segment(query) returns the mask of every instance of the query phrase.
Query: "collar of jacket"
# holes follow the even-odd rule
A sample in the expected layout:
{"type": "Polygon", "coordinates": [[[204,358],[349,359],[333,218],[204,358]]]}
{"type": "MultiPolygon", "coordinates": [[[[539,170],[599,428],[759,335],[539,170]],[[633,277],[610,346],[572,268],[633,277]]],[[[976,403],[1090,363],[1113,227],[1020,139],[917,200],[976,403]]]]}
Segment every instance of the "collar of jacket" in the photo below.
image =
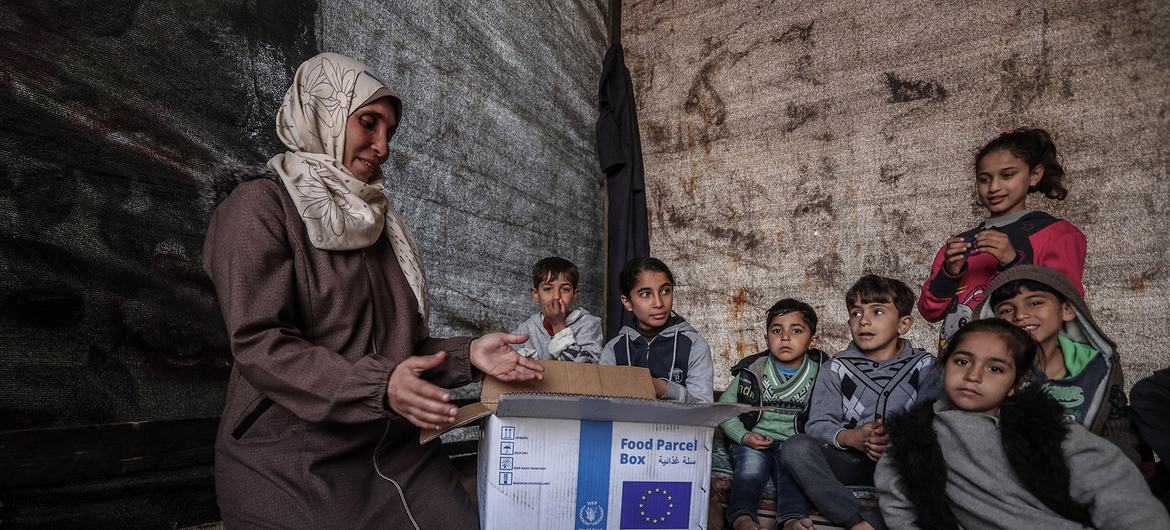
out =
{"type": "Polygon", "coordinates": [[[209,215],[240,183],[258,179],[268,179],[280,183],[279,175],[271,168],[265,165],[257,165],[234,163],[228,163],[216,167],[209,172],[205,182],[199,192],[200,200],[209,215]]]}
{"type": "MultiPolygon", "coordinates": [[[[741,371],[747,369],[761,358],[771,354],[767,349],[763,351],[741,359],[737,364],[732,367],[730,371],[733,376],[737,375],[741,371]]],[[[815,363],[822,364],[830,358],[821,349],[813,348],[808,350],[807,354],[815,363]]]]}

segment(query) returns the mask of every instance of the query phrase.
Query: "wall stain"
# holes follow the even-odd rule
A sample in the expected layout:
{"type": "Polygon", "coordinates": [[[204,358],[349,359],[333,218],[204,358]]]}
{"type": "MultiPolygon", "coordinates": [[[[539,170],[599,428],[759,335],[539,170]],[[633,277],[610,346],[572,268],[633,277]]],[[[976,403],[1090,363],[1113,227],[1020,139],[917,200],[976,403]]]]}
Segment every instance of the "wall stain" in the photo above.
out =
{"type": "Polygon", "coordinates": [[[1113,33],[1108,23],[1102,24],[1098,31],[1094,32],[1093,37],[1098,42],[1099,46],[1107,47],[1113,43],[1113,33]]]}
{"type": "Polygon", "coordinates": [[[938,81],[907,80],[899,78],[894,72],[887,72],[883,74],[889,93],[888,103],[905,103],[923,99],[942,100],[948,96],[946,89],[938,81]]]}
{"type": "Polygon", "coordinates": [[[683,106],[685,112],[689,114],[700,112],[704,123],[713,126],[718,130],[714,134],[718,135],[725,122],[727,113],[725,104],[722,97],[711,81],[711,76],[714,70],[722,65],[725,57],[732,57],[728,65],[733,65],[739,59],[726,52],[722,52],[717,56],[703,64],[694,78],[683,106]]]}
{"type": "Polygon", "coordinates": [[[813,71],[813,60],[812,56],[808,54],[804,54],[797,59],[795,65],[795,78],[804,81],[808,82],[814,86],[819,86],[824,83],[817,77],[813,71]]]}
{"type": "MultiPolygon", "coordinates": [[[[713,80],[716,70],[733,67],[745,57],[766,45],[798,42],[811,47],[814,22],[803,25],[793,25],[780,35],[769,39],[756,39],[741,51],[730,51],[726,49],[726,41],[711,37],[705,39],[701,55],[707,58],[693,78],[683,104],[683,110],[688,114],[700,113],[704,124],[703,133],[697,140],[703,145],[706,154],[710,154],[710,143],[727,137],[726,125],[727,106],[713,80]]],[[[817,115],[810,106],[789,106],[787,110],[790,121],[785,131],[789,133],[817,115]]],[[[797,71],[807,80],[817,85],[821,82],[806,72],[813,66],[810,54],[797,59],[797,71]]]]}
{"type": "Polygon", "coordinates": [[[748,353],[754,353],[754,351],[751,351],[747,343],[743,338],[743,331],[742,328],[739,332],[739,337],[736,343],[736,348],[737,358],[741,359],[745,357],[748,353]]]}
{"type": "Polygon", "coordinates": [[[692,171],[689,177],[681,181],[683,191],[693,201],[695,197],[695,192],[697,191],[699,179],[699,173],[692,171]]]}
{"type": "Polygon", "coordinates": [[[728,316],[729,320],[742,320],[743,313],[747,306],[747,288],[740,287],[730,299],[728,316]]]}
{"type": "Polygon", "coordinates": [[[1017,114],[1023,113],[1038,99],[1045,94],[1051,85],[1052,67],[1050,56],[1051,47],[1047,39],[1047,32],[1049,25],[1049,16],[1046,8],[1042,16],[1040,55],[1034,66],[1029,67],[1024,65],[1019,52],[1015,52],[1000,63],[1000,74],[1001,88],[997,98],[1007,102],[1011,111],[1017,114]]]}
{"type": "Polygon", "coordinates": [[[804,104],[787,103],[785,111],[789,121],[782,126],[782,131],[789,134],[817,117],[817,112],[813,106],[804,104]]]}
{"type": "Polygon", "coordinates": [[[830,251],[813,262],[806,271],[806,277],[822,287],[832,288],[838,286],[842,273],[843,261],[836,251],[830,251]]]}
{"type": "Polygon", "coordinates": [[[780,35],[772,39],[772,42],[781,43],[800,42],[811,46],[815,45],[812,38],[815,20],[805,25],[795,24],[790,26],[780,35]]]}
{"type": "Polygon", "coordinates": [[[669,226],[673,228],[685,229],[690,226],[693,219],[678,212],[677,207],[673,205],[669,206],[663,205],[665,193],[657,192],[653,194],[656,206],[653,216],[658,219],[659,226],[669,226]]]}
{"type": "Polygon", "coordinates": [[[887,185],[896,185],[901,178],[907,174],[907,170],[901,167],[896,167],[891,164],[882,164],[879,173],[879,181],[887,185]]]}
{"type": "Polygon", "coordinates": [[[751,250],[762,244],[762,238],[757,234],[750,232],[745,232],[738,229],[714,226],[702,226],[703,230],[712,236],[717,238],[729,240],[733,245],[740,246],[746,250],[751,250]]]}
{"type": "Polygon", "coordinates": [[[910,210],[898,208],[894,208],[887,210],[880,208],[879,211],[883,219],[883,224],[888,227],[892,226],[897,234],[906,238],[899,238],[899,241],[913,241],[925,239],[925,230],[921,227],[913,223],[910,210]]]}
{"type": "Polygon", "coordinates": [[[832,204],[832,195],[826,194],[819,190],[809,195],[810,199],[802,202],[795,207],[792,216],[801,217],[821,211],[831,217],[835,217],[834,208],[832,204]]]}
{"type": "Polygon", "coordinates": [[[1061,84],[1060,94],[1063,99],[1070,100],[1076,95],[1073,89],[1072,80],[1074,73],[1072,68],[1066,66],[1062,71],[1060,78],[1061,84]]]}
{"type": "Polygon", "coordinates": [[[822,156],[819,161],[821,165],[819,175],[823,180],[831,181],[837,179],[836,165],[833,159],[827,156],[822,156]]]}

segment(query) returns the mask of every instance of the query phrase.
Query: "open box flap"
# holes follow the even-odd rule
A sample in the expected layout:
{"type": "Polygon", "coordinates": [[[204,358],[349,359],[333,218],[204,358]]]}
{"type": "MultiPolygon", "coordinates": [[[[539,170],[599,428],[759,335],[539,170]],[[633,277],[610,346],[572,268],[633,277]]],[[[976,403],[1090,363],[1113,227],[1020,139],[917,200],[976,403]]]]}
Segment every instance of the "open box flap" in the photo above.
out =
{"type": "Polygon", "coordinates": [[[609,366],[561,361],[538,361],[544,368],[543,379],[520,382],[506,382],[491,378],[485,378],[480,401],[491,404],[498,403],[502,395],[518,393],[554,393],[652,399],[655,397],[652,380],[648,369],[628,366],[609,366]]]}
{"type": "Polygon", "coordinates": [[[459,408],[457,412],[455,422],[443,430],[425,429],[420,430],[420,444],[425,444],[437,438],[443,433],[448,431],[471,423],[494,413],[495,405],[490,406],[482,402],[476,403],[459,408]]]}
{"type": "Polygon", "coordinates": [[[513,394],[502,396],[495,414],[501,417],[533,417],[580,420],[631,422],[716,427],[725,420],[746,412],[762,409],[751,405],[734,403],[691,404],[651,399],[638,399],[555,394],[513,394]]]}
{"type": "Polygon", "coordinates": [[[536,361],[544,367],[543,379],[520,382],[506,382],[491,378],[484,379],[480,398],[480,402],[462,407],[458,410],[455,422],[442,430],[423,429],[420,433],[420,443],[426,443],[439,437],[443,432],[466,425],[495,412],[503,395],[522,393],[529,394],[567,394],[586,396],[631,398],[653,400],[655,395],[651,376],[646,368],[626,366],[609,366],[561,361],[536,361]]]}

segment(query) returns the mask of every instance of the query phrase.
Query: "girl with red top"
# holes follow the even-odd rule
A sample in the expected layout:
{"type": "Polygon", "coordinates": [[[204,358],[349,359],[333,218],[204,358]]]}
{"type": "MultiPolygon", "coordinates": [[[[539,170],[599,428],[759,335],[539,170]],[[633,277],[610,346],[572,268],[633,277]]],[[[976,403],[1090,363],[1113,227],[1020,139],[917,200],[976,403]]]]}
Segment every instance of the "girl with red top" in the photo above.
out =
{"type": "Polygon", "coordinates": [[[988,209],[989,217],[975,227],[949,238],[938,251],[918,302],[919,313],[929,322],[944,321],[940,334],[940,351],[945,348],[950,337],[973,318],[974,310],[985,295],[986,286],[997,273],[1019,264],[1038,264],[1059,270],[1083,293],[1082,278],[1086,252],[1086,238],[1074,224],[1043,212],[1027,209],[1026,200],[1030,193],[1039,192],[1051,199],[1063,200],[1068,193],[1062,183],[1064,171],[1057,159],[1056,147],[1047,131],[1036,128],[1020,128],[1005,132],[985,145],[975,156],[976,189],[980,202],[988,209]]]}

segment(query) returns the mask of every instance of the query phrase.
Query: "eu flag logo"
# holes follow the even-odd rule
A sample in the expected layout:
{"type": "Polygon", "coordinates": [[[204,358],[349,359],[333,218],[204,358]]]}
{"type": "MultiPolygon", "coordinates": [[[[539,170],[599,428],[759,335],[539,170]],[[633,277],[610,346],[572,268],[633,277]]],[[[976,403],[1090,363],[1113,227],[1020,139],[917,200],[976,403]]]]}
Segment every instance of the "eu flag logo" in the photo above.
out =
{"type": "Polygon", "coordinates": [[[621,529],[687,529],[689,520],[691,489],[691,482],[622,482],[621,529]]]}

